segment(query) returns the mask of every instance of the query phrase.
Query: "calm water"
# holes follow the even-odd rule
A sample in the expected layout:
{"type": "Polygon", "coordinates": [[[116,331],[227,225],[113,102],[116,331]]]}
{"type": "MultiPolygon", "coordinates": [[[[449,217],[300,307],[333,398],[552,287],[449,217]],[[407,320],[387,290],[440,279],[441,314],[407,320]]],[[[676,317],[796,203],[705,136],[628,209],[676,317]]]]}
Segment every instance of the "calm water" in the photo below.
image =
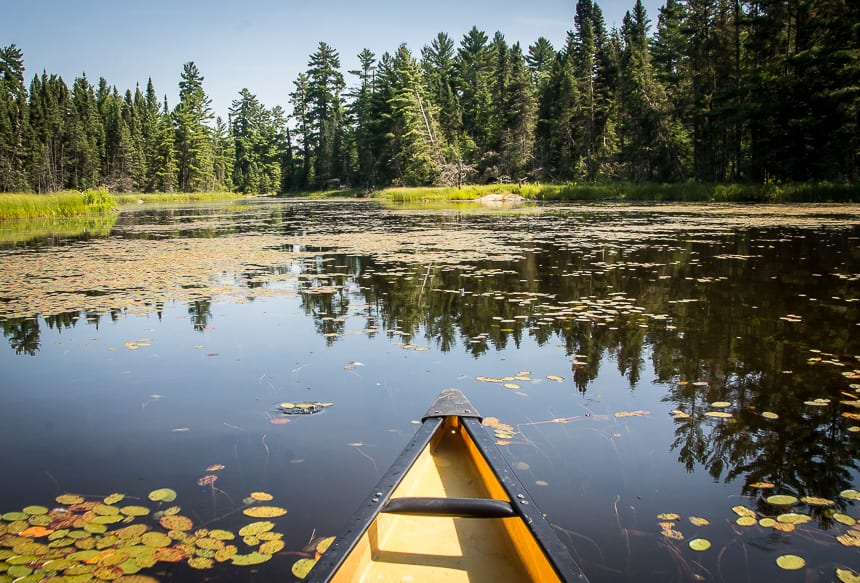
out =
{"type": "MultiPolygon", "coordinates": [[[[206,571],[166,562],[141,572],[165,580],[291,580],[290,569],[313,537],[334,535],[408,440],[432,399],[445,387],[461,388],[484,415],[496,417],[517,432],[500,446],[592,581],[678,581],[835,581],[834,569],[860,566],[857,549],[836,539],[860,535],[843,515],[860,520],[860,504],[839,494],[860,487],[860,285],[860,210],[856,207],[544,206],[505,210],[386,208],[370,202],[261,202],[128,210],[109,225],[80,234],[3,234],[10,242],[0,248],[0,324],[6,341],[0,347],[0,514],[35,505],[54,507],[59,493],[82,494],[92,501],[118,491],[132,504],[164,509],[146,496],[156,488],[174,488],[181,511],[199,528],[237,530],[254,519],[242,515],[243,499],[253,492],[268,492],[288,514],[272,519],[286,546],[268,562],[252,568],[218,563],[206,571]],[[736,524],[740,505],[760,519],[792,511],[812,517],[790,532],[736,524]],[[284,415],[278,404],[334,403],[316,414],[284,415]],[[765,499],[775,493],[832,500],[775,507],[765,499]],[[800,555],[806,567],[783,572],[774,561],[782,554],[800,555]],[[696,553],[687,544],[696,537],[711,541],[711,549],[696,553]]],[[[136,521],[159,527],[152,516],[136,521]]]]}

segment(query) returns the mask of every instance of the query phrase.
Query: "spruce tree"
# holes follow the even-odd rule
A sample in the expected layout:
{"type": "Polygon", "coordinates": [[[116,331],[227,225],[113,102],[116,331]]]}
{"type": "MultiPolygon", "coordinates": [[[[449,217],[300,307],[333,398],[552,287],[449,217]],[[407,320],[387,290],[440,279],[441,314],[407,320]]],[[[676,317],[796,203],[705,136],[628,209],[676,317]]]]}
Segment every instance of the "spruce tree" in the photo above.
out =
{"type": "Polygon", "coordinates": [[[206,95],[202,85],[204,79],[193,61],[184,64],[180,84],[179,102],[173,112],[176,135],[176,147],[179,190],[183,192],[205,191],[215,187],[211,130],[206,124],[212,120],[213,115],[210,107],[211,101],[206,95]]]}
{"type": "Polygon", "coordinates": [[[23,53],[15,44],[0,48],[0,191],[8,191],[29,190],[29,183],[26,172],[27,150],[27,140],[29,132],[29,115],[26,89],[24,85],[24,72],[23,53]]]}

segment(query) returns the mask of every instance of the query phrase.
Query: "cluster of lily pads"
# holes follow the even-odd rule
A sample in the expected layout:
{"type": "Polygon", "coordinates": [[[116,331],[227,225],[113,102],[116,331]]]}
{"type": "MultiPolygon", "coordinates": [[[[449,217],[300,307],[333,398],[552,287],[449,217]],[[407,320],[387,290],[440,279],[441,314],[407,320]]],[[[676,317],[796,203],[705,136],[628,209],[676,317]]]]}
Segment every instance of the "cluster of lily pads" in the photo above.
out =
{"type": "MultiPolygon", "coordinates": [[[[821,497],[811,496],[798,497],[788,494],[775,494],[762,498],[774,512],[764,515],[744,505],[736,505],[731,510],[738,516],[734,524],[746,528],[755,527],[782,532],[793,532],[801,525],[811,522],[814,518],[809,514],[794,510],[795,506],[801,504],[811,507],[825,508],[824,514],[834,522],[840,524],[839,533],[834,535],[836,541],[846,547],[860,547],[860,520],[848,514],[836,510],[836,501],[821,497]]],[[[657,515],[657,523],[663,536],[668,539],[682,541],[686,537],[679,529],[680,514],[674,513],[662,513],[657,515]]],[[[774,560],[780,568],[787,570],[798,570],[806,566],[806,561],[803,557],[793,554],[781,554],[774,560]]],[[[836,578],[843,583],[860,583],[860,574],[848,568],[836,567],[835,572],[836,578]]],[[[711,542],[705,538],[697,537],[689,540],[688,545],[693,551],[704,552],[711,548],[711,542]]],[[[847,501],[860,501],[860,492],[852,488],[840,492],[840,498],[847,501]]],[[[695,527],[702,527],[710,525],[710,521],[703,517],[689,516],[689,523],[695,527]]],[[[772,490],[776,486],[769,482],[757,482],[749,486],[764,491],[772,490]]]]}
{"type": "MultiPolygon", "coordinates": [[[[157,509],[134,503],[124,504],[127,496],[118,493],[99,499],[88,499],[76,494],[63,494],[56,498],[54,507],[34,505],[0,515],[0,583],[35,583],[43,581],[73,582],[95,580],[128,583],[151,583],[158,580],[140,572],[162,563],[186,563],[191,569],[210,569],[219,563],[241,566],[259,565],[284,549],[283,534],[275,531],[276,523],[270,520],[256,520],[241,527],[237,533],[227,530],[206,528],[181,513],[181,507],[173,504],[178,494],[169,487],[149,492],[148,499],[157,504],[157,509]]],[[[287,509],[263,504],[274,498],[266,492],[253,492],[244,501],[243,514],[253,519],[270,519],[286,515],[287,509]]],[[[297,577],[304,577],[334,537],[314,540],[308,555],[294,564],[293,570],[297,577]]]]}

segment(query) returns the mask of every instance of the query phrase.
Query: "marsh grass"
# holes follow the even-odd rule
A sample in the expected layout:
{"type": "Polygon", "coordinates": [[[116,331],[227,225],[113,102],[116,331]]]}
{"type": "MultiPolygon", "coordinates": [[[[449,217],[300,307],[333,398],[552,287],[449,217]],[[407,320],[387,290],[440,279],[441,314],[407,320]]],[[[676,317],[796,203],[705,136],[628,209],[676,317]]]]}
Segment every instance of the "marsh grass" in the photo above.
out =
{"type": "Polygon", "coordinates": [[[655,202],[763,202],[779,203],[800,202],[860,202],[860,185],[825,183],[771,184],[657,183],[614,182],[610,183],[575,183],[553,184],[530,183],[516,184],[469,185],[459,188],[453,187],[430,187],[390,188],[375,192],[374,196],[399,202],[475,200],[488,194],[505,193],[516,194],[530,200],[561,201],[622,201],[655,202]]]}
{"type": "Polygon", "coordinates": [[[245,196],[239,193],[223,192],[196,192],[192,193],[180,192],[158,192],[156,193],[120,193],[112,195],[120,205],[141,204],[154,204],[190,202],[200,202],[237,199],[245,196]]]}
{"type": "Polygon", "coordinates": [[[91,214],[114,212],[118,210],[118,205],[116,201],[107,191],[99,190],[89,190],[85,192],[71,191],[65,191],[49,194],[15,193],[0,193],[0,220],[24,219],[29,218],[49,218],[81,216],[91,214]]]}

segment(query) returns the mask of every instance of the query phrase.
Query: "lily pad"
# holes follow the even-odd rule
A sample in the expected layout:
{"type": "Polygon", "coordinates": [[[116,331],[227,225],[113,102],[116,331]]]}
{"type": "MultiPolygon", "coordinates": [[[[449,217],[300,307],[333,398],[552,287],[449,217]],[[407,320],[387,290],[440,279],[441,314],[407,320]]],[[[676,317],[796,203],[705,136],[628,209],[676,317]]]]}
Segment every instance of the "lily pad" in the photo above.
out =
{"type": "Polygon", "coordinates": [[[171,502],[175,500],[178,494],[172,489],[168,488],[162,488],[150,492],[148,496],[151,501],[160,502],[171,502]]]}
{"type": "Polygon", "coordinates": [[[244,555],[236,555],[231,558],[232,565],[247,566],[261,564],[271,559],[272,555],[263,554],[258,552],[254,552],[244,555]]]}
{"type": "Polygon", "coordinates": [[[840,497],[850,500],[860,500],[860,491],[853,489],[848,489],[840,492],[840,497]]]}
{"type": "Polygon", "coordinates": [[[706,539],[701,538],[692,539],[689,543],[689,547],[693,550],[698,551],[704,551],[708,550],[711,546],[711,542],[706,539]]]}
{"type": "Polygon", "coordinates": [[[860,576],[859,574],[849,569],[836,568],[835,573],[838,580],[842,583],[860,583],[860,576]]]}
{"type": "Polygon", "coordinates": [[[778,506],[786,506],[794,504],[798,502],[798,498],[794,496],[790,495],[773,495],[766,498],[766,501],[770,504],[778,506]]]}
{"type": "Polygon", "coordinates": [[[299,579],[304,579],[315,565],[317,563],[317,559],[302,558],[295,562],[292,566],[291,571],[293,575],[299,579]]]}
{"type": "Polygon", "coordinates": [[[255,536],[273,529],[275,525],[272,521],[258,521],[246,525],[239,530],[239,536],[255,536]]]}
{"type": "Polygon", "coordinates": [[[776,563],[780,568],[787,570],[797,570],[803,568],[806,563],[805,559],[799,556],[791,554],[786,554],[778,557],[777,556],[776,563]]]}

